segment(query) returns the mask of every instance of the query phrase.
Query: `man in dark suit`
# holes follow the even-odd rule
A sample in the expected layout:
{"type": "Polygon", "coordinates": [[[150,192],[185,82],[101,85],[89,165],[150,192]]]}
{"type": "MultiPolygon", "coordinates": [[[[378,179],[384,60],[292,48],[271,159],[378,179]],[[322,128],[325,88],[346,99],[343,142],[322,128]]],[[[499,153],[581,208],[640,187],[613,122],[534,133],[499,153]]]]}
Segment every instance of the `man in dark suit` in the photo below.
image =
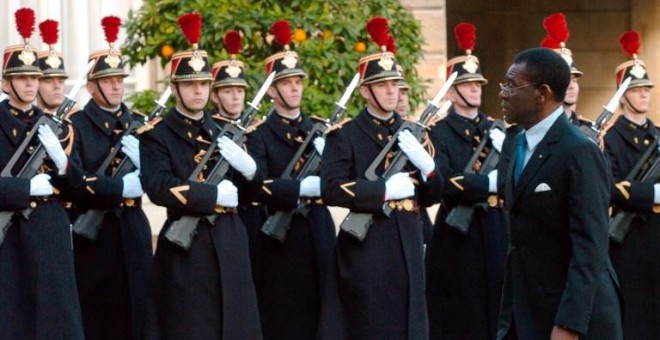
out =
{"type": "Polygon", "coordinates": [[[504,191],[506,207],[510,214],[510,243],[498,339],[579,339],[622,339],[620,303],[616,278],[608,257],[608,234],[609,176],[603,156],[596,145],[571,124],[563,113],[562,103],[570,78],[570,70],[565,61],[556,53],[548,49],[535,48],[520,52],[508,70],[505,83],[500,85],[503,113],[509,122],[518,124],[523,131],[515,137],[514,154],[509,163],[504,191]]]}
{"type": "Polygon", "coordinates": [[[86,214],[92,209],[102,211],[98,237],[93,241],[74,232],[73,238],[76,279],[79,293],[86,339],[116,338],[131,339],[143,338],[147,298],[150,294],[150,270],[152,262],[152,239],[150,225],[141,205],[142,190],[138,169],[122,176],[116,172],[123,157],[132,163],[136,169],[140,168],[138,139],[128,132],[131,125],[143,121],[144,117],[130,111],[122,99],[124,91],[124,78],[128,76],[121,61],[121,51],[114,47],[110,38],[109,48],[92,52],[88,59],[96,62],[88,75],[86,89],[92,97],[82,110],[68,115],[72,123],[74,140],[73,154],[85,177],[85,183],[80,189],[75,200],[75,213],[86,214]],[[116,146],[121,149],[114,162],[105,168],[101,168],[109,155],[116,146]]]}
{"type": "MultiPolygon", "coordinates": [[[[618,65],[616,69],[617,89],[625,79],[632,78],[628,88],[620,99],[621,114],[604,136],[604,151],[610,165],[613,178],[612,194],[613,216],[624,213],[632,213],[637,215],[630,223],[630,230],[622,243],[611,242],[610,256],[620,280],[621,290],[625,303],[624,333],[627,339],[660,339],[660,324],[657,320],[660,315],[659,291],[660,275],[660,250],[657,246],[660,235],[660,184],[641,180],[637,176],[641,171],[633,171],[649,149],[657,147],[656,141],[660,136],[660,129],[648,118],[651,98],[651,89],[655,86],[650,78],[644,62],[635,51],[628,60],[618,65]]],[[[624,36],[636,35],[633,31],[624,34],[624,36]]]]}

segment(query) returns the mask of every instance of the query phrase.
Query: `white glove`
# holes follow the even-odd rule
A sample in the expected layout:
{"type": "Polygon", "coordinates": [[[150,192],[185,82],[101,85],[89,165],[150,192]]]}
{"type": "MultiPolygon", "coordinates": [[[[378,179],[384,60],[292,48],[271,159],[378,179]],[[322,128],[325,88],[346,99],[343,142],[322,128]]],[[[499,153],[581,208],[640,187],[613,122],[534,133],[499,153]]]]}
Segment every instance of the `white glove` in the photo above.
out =
{"type": "Polygon", "coordinates": [[[385,184],[386,188],[385,196],[385,200],[396,200],[410,197],[414,196],[414,192],[415,188],[413,183],[408,173],[397,173],[392,176],[387,180],[385,184]]]}
{"type": "Polygon", "coordinates": [[[433,159],[415,137],[409,130],[405,130],[398,134],[399,147],[406,155],[415,167],[419,169],[424,179],[435,169],[435,164],[433,159]]]}
{"type": "Polygon", "coordinates": [[[505,133],[500,130],[501,129],[494,128],[492,129],[491,129],[489,133],[489,138],[490,136],[492,146],[499,152],[501,152],[502,147],[504,139],[505,139],[505,133]]]}
{"type": "Polygon", "coordinates": [[[48,196],[53,194],[53,188],[49,181],[51,177],[47,174],[40,173],[34,176],[30,181],[30,196],[48,196]]]}
{"type": "Polygon", "coordinates": [[[125,198],[137,198],[142,196],[144,192],[143,191],[139,176],[139,170],[134,171],[127,174],[122,177],[123,184],[122,197],[125,198]]]}
{"type": "Polygon", "coordinates": [[[320,188],[320,176],[306,176],[300,183],[300,189],[299,196],[304,197],[321,197],[320,188]]]}
{"type": "Polygon", "coordinates": [[[44,124],[38,128],[38,137],[46,151],[49,157],[54,163],[58,170],[58,174],[62,175],[65,173],[68,159],[63,149],[57,136],[53,132],[49,126],[44,124]]]}
{"type": "Polygon", "coordinates": [[[660,204],[660,183],[655,183],[653,187],[654,189],[654,204],[660,204]]]}
{"type": "Polygon", "coordinates": [[[322,155],[325,145],[325,139],[321,137],[318,137],[313,140],[314,147],[319,155],[322,155]]]}
{"type": "Polygon", "coordinates": [[[255,161],[239,146],[226,136],[224,136],[217,139],[218,146],[221,154],[230,164],[233,168],[241,172],[246,179],[251,180],[256,172],[257,167],[255,161]]]}
{"type": "Polygon", "coordinates": [[[237,188],[231,181],[227,180],[222,180],[217,186],[217,193],[216,204],[225,207],[232,208],[238,206],[238,192],[237,188]]]}
{"type": "Polygon", "coordinates": [[[125,154],[131,161],[137,169],[141,168],[140,164],[139,141],[134,135],[128,135],[123,137],[121,141],[122,147],[121,152],[125,154]]]}
{"type": "Polygon", "coordinates": [[[489,186],[489,192],[492,193],[497,193],[497,183],[498,171],[496,168],[495,170],[491,170],[488,174],[489,186]]]}

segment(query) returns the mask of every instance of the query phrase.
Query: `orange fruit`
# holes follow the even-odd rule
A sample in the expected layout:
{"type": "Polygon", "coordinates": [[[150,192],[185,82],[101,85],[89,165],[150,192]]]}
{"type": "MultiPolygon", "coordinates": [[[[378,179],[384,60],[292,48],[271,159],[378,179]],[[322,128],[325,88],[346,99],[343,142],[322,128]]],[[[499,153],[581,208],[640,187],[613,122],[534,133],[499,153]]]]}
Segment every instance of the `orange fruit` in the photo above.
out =
{"type": "Polygon", "coordinates": [[[166,44],[161,47],[161,56],[165,59],[170,59],[172,55],[173,55],[175,51],[174,48],[170,45],[166,44]]]}
{"type": "Polygon", "coordinates": [[[296,42],[300,43],[306,40],[307,36],[307,33],[302,28],[298,28],[294,31],[294,35],[293,37],[296,42]]]}
{"type": "Polygon", "coordinates": [[[354,46],[354,50],[359,53],[362,53],[366,51],[366,44],[363,42],[356,42],[354,46]]]}
{"type": "Polygon", "coordinates": [[[327,30],[323,31],[323,32],[322,36],[324,40],[328,39],[332,37],[332,32],[331,32],[327,30]]]}

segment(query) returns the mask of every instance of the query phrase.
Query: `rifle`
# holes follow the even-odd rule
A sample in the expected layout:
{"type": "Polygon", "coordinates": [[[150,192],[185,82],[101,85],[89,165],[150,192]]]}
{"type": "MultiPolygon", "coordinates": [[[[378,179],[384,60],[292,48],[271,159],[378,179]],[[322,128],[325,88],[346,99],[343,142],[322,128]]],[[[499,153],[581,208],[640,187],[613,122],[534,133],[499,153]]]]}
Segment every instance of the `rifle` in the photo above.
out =
{"type": "MultiPolygon", "coordinates": [[[[105,176],[108,170],[116,163],[115,160],[120,153],[121,147],[121,141],[125,135],[138,135],[143,127],[150,126],[161,116],[166,106],[166,103],[171,94],[171,89],[168,85],[166,89],[159,99],[155,101],[156,105],[146,118],[144,124],[134,119],[130,124],[122,136],[110,150],[110,152],[95,172],[97,176],[105,176]]],[[[91,241],[95,241],[97,239],[106,211],[99,209],[90,209],[86,212],[78,216],[72,226],[72,231],[77,234],[91,241]]],[[[111,177],[116,177],[120,178],[127,174],[136,170],[136,167],[128,157],[124,157],[113,172],[111,177]]]]}
{"type": "MultiPolygon", "coordinates": [[[[405,130],[410,130],[417,139],[421,141],[427,129],[427,125],[433,116],[439,113],[443,113],[447,111],[451,105],[450,101],[445,102],[441,109],[439,102],[449,89],[456,77],[457,73],[453,72],[434,98],[422,113],[419,119],[416,123],[405,121],[386,145],[372,162],[365,172],[365,179],[372,181],[385,181],[393,175],[403,170],[408,160],[407,156],[401,150],[397,150],[392,157],[390,164],[381,175],[377,175],[376,171],[384,160],[397,144],[397,137],[399,133],[405,130]]],[[[373,215],[370,213],[364,213],[350,212],[341,224],[340,228],[360,241],[364,240],[369,228],[373,222],[373,215]]],[[[385,205],[383,209],[384,216],[389,217],[393,209],[389,205],[385,205]]]]}
{"type": "Polygon", "coordinates": [[[611,99],[597,118],[595,122],[584,125],[580,125],[579,128],[587,137],[598,144],[599,144],[599,137],[603,129],[613,116],[617,106],[619,105],[619,101],[627,89],[631,81],[631,77],[627,77],[611,99]]]}
{"type": "MultiPolygon", "coordinates": [[[[359,81],[359,74],[356,74],[344,92],[339,101],[335,103],[335,108],[330,118],[324,122],[315,123],[303,142],[294,155],[281,176],[282,179],[293,179],[299,181],[310,175],[319,175],[321,156],[313,146],[313,141],[318,137],[323,137],[328,128],[337,123],[343,115],[346,109],[346,104],[359,81]]],[[[263,233],[284,243],[292,218],[295,213],[300,213],[306,216],[309,212],[310,206],[300,202],[295,209],[284,211],[277,211],[272,215],[267,218],[261,229],[263,233]]]]}
{"type": "MultiPolygon", "coordinates": [[[[249,127],[259,109],[259,104],[274,79],[275,74],[274,70],[268,77],[254,98],[252,102],[248,103],[248,108],[242,113],[239,121],[235,124],[225,124],[217,136],[219,137],[226,136],[240,146],[245,142],[244,136],[246,128],[249,127]]],[[[202,217],[185,215],[173,222],[165,232],[165,238],[177,246],[187,251],[191,246],[196,232],[197,226],[202,217]]],[[[218,185],[224,178],[229,169],[230,165],[223,157],[219,156],[213,167],[207,175],[204,183],[211,185],[218,185]]],[[[206,151],[203,157],[192,173],[189,177],[189,181],[197,181],[199,175],[203,172],[215,151],[218,144],[214,142],[206,151]]],[[[213,224],[218,215],[214,214],[205,217],[208,222],[213,224]]]]}
{"type": "MultiPolygon", "coordinates": [[[[59,105],[56,111],[52,116],[44,114],[37,121],[16,150],[0,174],[1,177],[9,177],[30,179],[39,173],[41,167],[47,157],[46,151],[38,138],[38,130],[41,125],[48,125],[57,137],[62,131],[62,121],[76,103],[75,97],[82,86],[86,81],[88,73],[94,65],[95,61],[90,61],[87,66],[87,70],[82,77],[65,97],[64,101],[59,105]],[[20,162],[25,159],[28,159],[23,163],[20,162]]],[[[3,242],[7,231],[10,226],[14,211],[2,211],[0,214],[0,246],[3,242]]],[[[21,211],[21,215],[28,219],[33,209],[29,207],[21,211]]]]}
{"type": "MultiPolygon", "coordinates": [[[[488,133],[482,140],[464,169],[464,173],[475,173],[474,166],[478,161],[481,161],[481,165],[476,173],[481,174],[487,174],[491,171],[497,168],[500,153],[493,147],[489,148],[486,156],[481,159],[481,154],[486,147],[487,143],[490,139],[488,133]]],[[[484,202],[473,205],[458,205],[451,209],[449,213],[445,219],[445,223],[461,232],[462,234],[467,235],[473,216],[475,209],[478,207],[486,208],[488,204],[484,202]]],[[[504,121],[496,120],[491,124],[491,129],[496,128],[505,131],[504,121]]]]}
{"type": "MultiPolygon", "coordinates": [[[[659,146],[657,136],[625,178],[626,181],[638,181],[644,183],[656,183],[660,178],[660,144],[659,146]]],[[[621,210],[610,219],[610,226],[609,230],[610,238],[615,242],[619,244],[623,243],[631,227],[631,221],[639,214],[621,210]]]]}

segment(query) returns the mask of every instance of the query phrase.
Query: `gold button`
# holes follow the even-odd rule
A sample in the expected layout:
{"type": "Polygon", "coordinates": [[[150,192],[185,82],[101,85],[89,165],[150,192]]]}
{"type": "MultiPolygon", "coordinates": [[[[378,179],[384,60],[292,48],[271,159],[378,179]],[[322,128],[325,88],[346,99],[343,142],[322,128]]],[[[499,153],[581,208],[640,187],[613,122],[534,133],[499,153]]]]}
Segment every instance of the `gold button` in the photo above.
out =
{"type": "Polygon", "coordinates": [[[286,134],[286,137],[289,141],[291,139],[291,135],[288,131],[286,134]]]}
{"type": "Polygon", "coordinates": [[[191,138],[192,140],[192,135],[191,131],[188,131],[187,134],[188,138],[191,138]]]}
{"type": "Polygon", "coordinates": [[[383,137],[381,133],[377,133],[379,134],[377,136],[380,141],[384,140],[383,139],[383,137]]]}
{"type": "Polygon", "coordinates": [[[30,207],[34,209],[35,207],[36,209],[37,203],[35,201],[31,201],[30,203],[30,207]]]}
{"type": "Polygon", "coordinates": [[[465,131],[466,136],[470,136],[470,132],[469,129],[466,128],[465,131]]]}
{"type": "Polygon", "coordinates": [[[109,128],[109,122],[105,121],[107,122],[104,122],[104,124],[105,128],[109,128]]]}
{"type": "Polygon", "coordinates": [[[634,141],[635,144],[639,144],[639,140],[638,137],[634,137],[633,141],[634,141]]]}
{"type": "Polygon", "coordinates": [[[131,198],[128,198],[124,200],[124,202],[127,207],[131,207],[135,206],[135,200],[131,198]]]}
{"type": "Polygon", "coordinates": [[[411,200],[404,200],[402,205],[404,210],[408,211],[412,211],[413,209],[413,201],[411,200]]]}
{"type": "Polygon", "coordinates": [[[650,140],[645,139],[644,141],[644,145],[648,146],[650,142],[648,141],[650,140]]]}

